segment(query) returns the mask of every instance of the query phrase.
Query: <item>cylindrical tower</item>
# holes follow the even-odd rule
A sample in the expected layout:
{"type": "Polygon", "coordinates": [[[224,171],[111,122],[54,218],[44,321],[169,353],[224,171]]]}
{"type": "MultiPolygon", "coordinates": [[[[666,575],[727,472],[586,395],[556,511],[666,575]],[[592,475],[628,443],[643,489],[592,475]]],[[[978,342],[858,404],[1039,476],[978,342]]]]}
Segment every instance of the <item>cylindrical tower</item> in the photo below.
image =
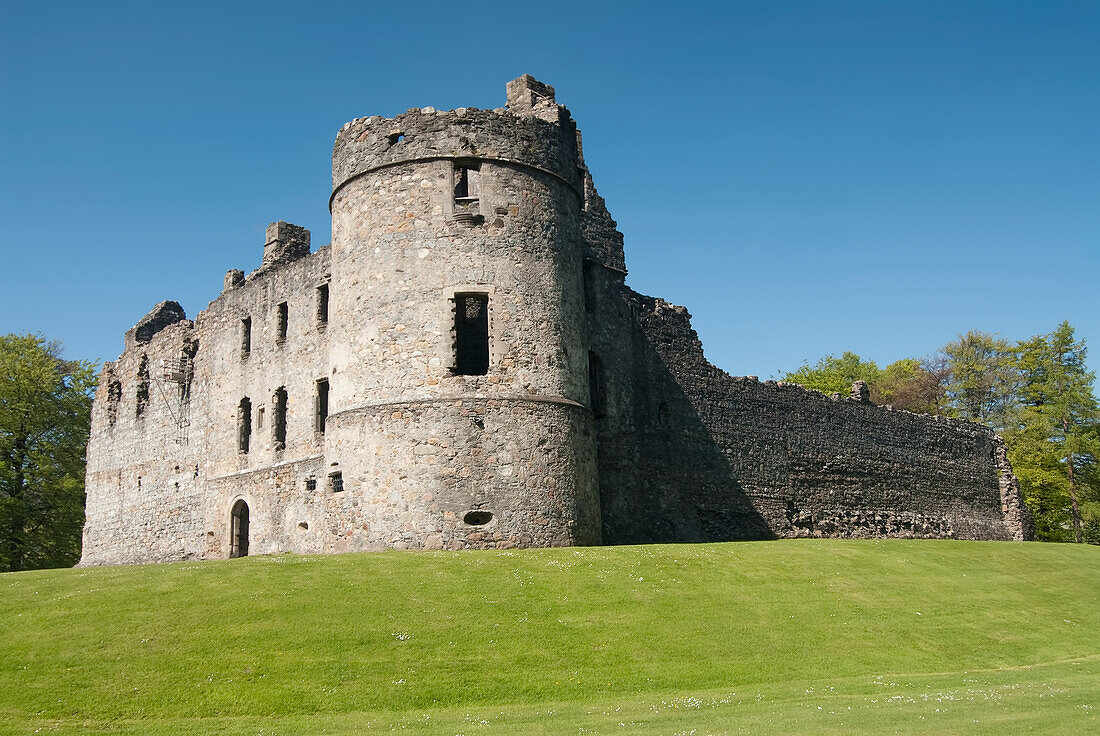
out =
{"type": "Polygon", "coordinates": [[[333,155],[331,314],[330,318],[331,390],[324,455],[329,467],[327,548],[331,551],[393,547],[457,548],[592,544],[601,538],[583,301],[581,220],[583,193],[575,126],[566,109],[555,104],[552,89],[525,76],[509,84],[509,109],[411,110],[390,120],[374,117],[349,122],[338,134],[333,155]]]}

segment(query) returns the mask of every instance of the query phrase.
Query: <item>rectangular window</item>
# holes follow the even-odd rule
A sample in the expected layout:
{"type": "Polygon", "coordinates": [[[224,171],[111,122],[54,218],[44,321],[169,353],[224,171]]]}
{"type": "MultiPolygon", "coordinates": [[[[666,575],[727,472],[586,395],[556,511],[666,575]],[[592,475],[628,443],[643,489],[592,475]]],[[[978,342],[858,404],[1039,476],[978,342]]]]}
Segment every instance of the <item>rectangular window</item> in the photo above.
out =
{"type": "Polygon", "coordinates": [[[252,410],[250,399],[246,397],[240,401],[238,409],[238,451],[242,453],[248,453],[250,448],[250,441],[252,426],[251,410],[252,410]]]}
{"type": "Polygon", "coordinates": [[[455,294],[453,301],[454,325],[453,329],[454,347],[454,360],[453,373],[460,375],[484,375],[488,373],[489,358],[488,295],[483,293],[455,294]]]}
{"type": "Polygon", "coordinates": [[[329,381],[326,379],[318,379],[316,383],[315,408],[315,428],[318,433],[324,434],[328,415],[329,395],[329,381]]]}
{"type": "Polygon", "coordinates": [[[316,490],[317,482],[316,478],[310,478],[306,479],[305,484],[305,489],[308,491],[312,491],[316,490]]]}
{"type": "Polygon", "coordinates": [[[479,170],[473,167],[456,165],[454,169],[454,198],[456,203],[465,202],[476,202],[479,197],[479,170]]]}
{"type": "Polygon", "coordinates": [[[251,348],[251,334],[252,322],[251,317],[246,317],[241,320],[241,350],[242,358],[246,357],[250,354],[251,348]]]}
{"type": "Polygon", "coordinates": [[[319,327],[323,327],[328,324],[329,314],[329,284],[323,284],[317,288],[317,322],[319,327]]]}
{"type": "Polygon", "coordinates": [[[288,320],[288,302],[282,302],[277,307],[276,342],[281,344],[287,339],[288,320]]]}
{"type": "Polygon", "coordinates": [[[288,399],[287,392],[285,387],[280,387],[273,397],[273,433],[276,450],[280,450],[285,448],[287,432],[287,407],[288,399]]]}
{"type": "Polygon", "coordinates": [[[595,310],[596,300],[595,271],[596,265],[592,260],[584,259],[582,267],[582,278],[584,302],[586,311],[591,311],[595,310]]]}
{"type": "Polygon", "coordinates": [[[337,472],[330,474],[329,479],[330,483],[330,487],[333,492],[341,492],[345,489],[341,472],[337,472]]]}

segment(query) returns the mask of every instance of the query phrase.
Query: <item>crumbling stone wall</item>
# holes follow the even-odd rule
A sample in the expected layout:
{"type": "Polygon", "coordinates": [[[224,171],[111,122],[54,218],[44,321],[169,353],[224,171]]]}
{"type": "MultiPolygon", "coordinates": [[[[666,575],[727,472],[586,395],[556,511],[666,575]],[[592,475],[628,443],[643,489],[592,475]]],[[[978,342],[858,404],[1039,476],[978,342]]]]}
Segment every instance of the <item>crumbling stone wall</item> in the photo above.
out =
{"type": "Polygon", "coordinates": [[[780,537],[947,537],[969,539],[1026,539],[1031,537],[1030,520],[995,434],[975,423],[890,410],[871,404],[857,385],[851,397],[829,396],[791,384],[730,376],[706,361],[686,309],[623,289],[620,294],[633,320],[630,367],[609,377],[617,397],[628,410],[599,425],[605,536],[611,541],[709,540],[780,537]],[[654,524],[652,509],[662,510],[654,524]]]}
{"type": "Polygon", "coordinates": [[[392,118],[359,118],[340,129],[333,151],[332,244],[310,252],[310,231],[283,221],[267,226],[259,268],[226,272],[221,294],[191,321],[176,302],[161,302],[127,333],[121,358],[105,365],[91,416],[83,565],[227,557],[247,544],[248,553],[487,548],[811,536],[884,536],[1028,539],[1029,518],[999,439],[977,425],[883,410],[866,402],[865,391],[834,399],[793,386],[730,376],[706,362],[686,310],[629,290],[622,238],[584,162],[580,133],[551,87],[526,75],[508,83],[506,109],[412,110],[392,118]],[[467,335],[466,317],[481,325],[467,335]]]}

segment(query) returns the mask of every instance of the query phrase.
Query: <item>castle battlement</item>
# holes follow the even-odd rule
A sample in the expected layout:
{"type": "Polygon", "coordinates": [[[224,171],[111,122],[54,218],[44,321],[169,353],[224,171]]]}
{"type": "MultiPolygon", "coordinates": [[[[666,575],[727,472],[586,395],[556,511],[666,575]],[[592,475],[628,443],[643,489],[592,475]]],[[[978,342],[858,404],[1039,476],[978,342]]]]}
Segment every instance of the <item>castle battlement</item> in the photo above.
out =
{"type": "Polygon", "coordinates": [[[525,74],[507,85],[507,107],[494,110],[415,108],[391,118],[364,117],[343,125],[333,147],[332,243],[311,252],[309,230],[283,221],[268,225],[258,268],[227,271],[220,294],[191,321],[176,302],[162,302],[127,332],[122,356],[104,366],[91,417],[83,565],[227,557],[258,553],[487,548],[813,536],[1020,539],[1030,536],[1029,517],[997,437],[979,426],[875,407],[856,386],[851,397],[828,397],[791,385],[730,376],[707,361],[686,309],[628,289],[622,237],[585,165],[577,127],[551,87],[525,74]]]}

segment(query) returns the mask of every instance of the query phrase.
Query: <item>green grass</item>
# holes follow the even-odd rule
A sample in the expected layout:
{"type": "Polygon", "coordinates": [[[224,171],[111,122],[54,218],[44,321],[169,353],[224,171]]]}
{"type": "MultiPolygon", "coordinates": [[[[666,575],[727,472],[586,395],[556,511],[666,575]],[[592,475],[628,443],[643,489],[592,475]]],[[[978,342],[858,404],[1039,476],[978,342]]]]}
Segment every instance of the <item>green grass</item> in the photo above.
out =
{"type": "Polygon", "coordinates": [[[1100,548],[1071,545],[882,540],[862,542],[821,540],[750,543],[454,553],[392,553],[319,557],[278,556],[216,562],[17,573],[0,575],[0,733],[289,734],[349,733],[510,734],[1016,733],[1100,733],[1100,548]]]}

